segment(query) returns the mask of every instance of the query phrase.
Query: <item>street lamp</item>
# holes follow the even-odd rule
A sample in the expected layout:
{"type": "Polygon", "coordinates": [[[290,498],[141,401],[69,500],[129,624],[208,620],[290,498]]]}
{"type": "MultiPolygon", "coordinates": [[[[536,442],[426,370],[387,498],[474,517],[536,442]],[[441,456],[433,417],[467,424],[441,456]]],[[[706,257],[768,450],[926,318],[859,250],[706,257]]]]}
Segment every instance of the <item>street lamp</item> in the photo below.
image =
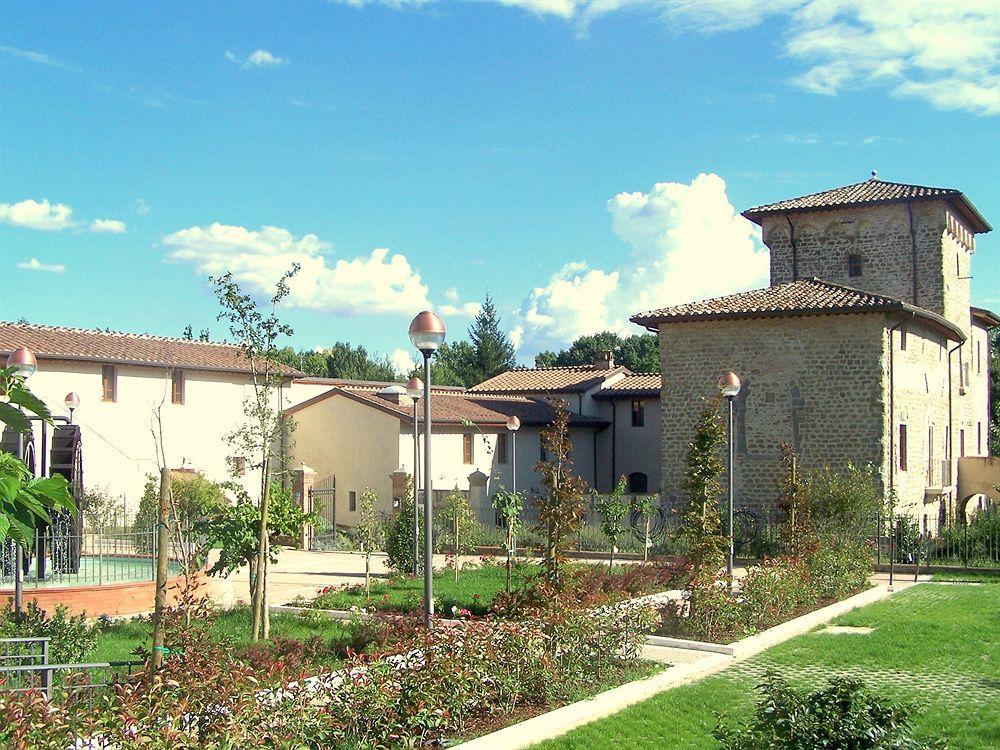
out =
{"type": "MultiPolygon", "coordinates": [[[[511,466],[512,468],[511,491],[516,494],[516,434],[521,425],[519,418],[515,415],[511,415],[507,420],[506,425],[507,430],[511,433],[511,466]]],[[[516,553],[514,535],[510,533],[512,520],[508,517],[508,536],[509,558],[511,560],[516,553]]]]}
{"type": "Polygon", "coordinates": [[[430,396],[431,378],[430,357],[444,342],[446,333],[445,326],[437,315],[430,311],[422,311],[414,318],[409,327],[409,338],[414,347],[420,351],[423,356],[424,372],[423,384],[424,434],[424,529],[425,533],[424,546],[424,619],[425,627],[430,628],[433,605],[432,577],[433,571],[431,450],[431,409],[430,396]]]}
{"type": "MultiPolygon", "coordinates": [[[[7,360],[6,367],[15,367],[15,371],[26,381],[37,371],[37,361],[34,354],[23,346],[12,351],[7,360]]],[[[15,611],[18,621],[23,611],[24,548],[18,543],[16,547],[15,574],[15,611]]],[[[18,431],[17,437],[18,453],[17,458],[23,462],[25,455],[24,433],[18,431]]]]}
{"type": "Polygon", "coordinates": [[[731,587],[734,564],[734,429],[734,401],[741,388],[740,378],[733,371],[728,371],[719,380],[718,384],[720,392],[728,401],[729,410],[728,421],[728,440],[729,444],[728,459],[728,526],[729,548],[727,563],[727,571],[729,583],[731,587]]]}
{"type": "Polygon", "coordinates": [[[419,479],[419,444],[418,421],[418,402],[423,394],[423,383],[419,378],[413,377],[406,384],[406,391],[413,401],[413,423],[412,428],[413,450],[413,468],[412,472],[413,494],[413,575],[417,575],[419,571],[419,479]]]}
{"type": "Polygon", "coordinates": [[[79,396],[74,392],[69,392],[64,399],[64,403],[70,414],[68,423],[73,424],[73,414],[75,410],[79,406],[80,402],[79,396]]]}

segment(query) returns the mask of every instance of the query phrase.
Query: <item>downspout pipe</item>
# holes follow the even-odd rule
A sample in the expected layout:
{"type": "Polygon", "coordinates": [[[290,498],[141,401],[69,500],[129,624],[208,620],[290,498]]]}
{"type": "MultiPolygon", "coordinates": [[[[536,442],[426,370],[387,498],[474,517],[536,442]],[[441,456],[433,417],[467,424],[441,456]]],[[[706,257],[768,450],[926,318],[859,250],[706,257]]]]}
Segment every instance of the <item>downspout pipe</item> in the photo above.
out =
{"type": "Polygon", "coordinates": [[[792,251],[792,281],[798,281],[798,253],[794,227],[787,212],[783,214],[783,215],[788,225],[790,234],[790,243],[792,251]]]}
{"type": "Polygon", "coordinates": [[[914,226],[914,221],[911,203],[907,202],[906,206],[908,214],[909,224],[909,230],[911,242],[912,270],[912,303],[919,306],[918,283],[918,255],[917,244],[914,226]]]}
{"type": "Polygon", "coordinates": [[[617,421],[616,409],[617,403],[616,399],[611,399],[612,409],[612,423],[611,428],[612,432],[611,461],[611,465],[610,488],[613,490],[616,485],[616,457],[617,447],[616,443],[617,421]]]}
{"type": "MultiPolygon", "coordinates": [[[[952,355],[964,346],[965,341],[963,341],[947,351],[948,391],[948,446],[947,458],[951,467],[954,457],[955,450],[954,445],[953,404],[953,396],[952,355]]],[[[962,383],[962,378],[961,357],[960,355],[959,376],[960,386],[962,383]]],[[[957,484],[957,463],[955,463],[956,472],[954,478],[954,484],[957,484]]]]}
{"type": "Polygon", "coordinates": [[[909,311],[909,317],[904,317],[896,324],[888,329],[889,359],[889,391],[888,395],[889,405],[889,448],[890,452],[889,469],[889,493],[891,497],[895,490],[895,474],[897,466],[896,457],[896,432],[894,386],[895,365],[894,332],[901,328],[905,323],[911,321],[915,316],[915,312],[909,311]]]}

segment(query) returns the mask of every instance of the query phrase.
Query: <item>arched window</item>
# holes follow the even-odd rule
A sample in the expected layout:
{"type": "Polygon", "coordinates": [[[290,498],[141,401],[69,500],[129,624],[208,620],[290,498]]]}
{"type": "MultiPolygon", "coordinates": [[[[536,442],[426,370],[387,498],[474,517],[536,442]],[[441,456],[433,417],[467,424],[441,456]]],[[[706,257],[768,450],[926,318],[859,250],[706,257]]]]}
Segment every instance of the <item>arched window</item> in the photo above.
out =
{"type": "Polygon", "coordinates": [[[648,491],[648,479],[646,474],[641,472],[634,472],[628,475],[628,488],[630,493],[638,494],[647,493],[648,491]]]}
{"type": "Polygon", "coordinates": [[[860,277],[862,274],[862,259],[860,255],[856,254],[848,255],[848,273],[849,277],[860,277]]]}

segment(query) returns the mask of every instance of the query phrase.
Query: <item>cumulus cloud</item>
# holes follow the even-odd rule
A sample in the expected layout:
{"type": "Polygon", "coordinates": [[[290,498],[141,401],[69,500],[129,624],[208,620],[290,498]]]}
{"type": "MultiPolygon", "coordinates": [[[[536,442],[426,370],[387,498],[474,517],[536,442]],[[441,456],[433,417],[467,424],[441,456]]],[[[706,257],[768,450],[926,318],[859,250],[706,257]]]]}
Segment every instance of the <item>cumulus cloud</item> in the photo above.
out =
{"type": "Polygon", "coordinates": [[[39,201],[28,199],[12,204],[0,203],[0,222],[42,231],[58,231],[72,227],[75,223],[72,218],[73,210],[67,205],[58,203],[54,204],[47,199],[39,201]]]}
{"type": "Polygon", "coordinates": [[[126,227],[125,223],[119,220],[101,219],[94,219],[90,225],[90,231],[97,233],[105,233],[120,234],[126,232],[126,227]]]}
{"type": "Polygon", "coordinates": [[[535,288],[521,304],[514,330],[514,338],[527,354],[551,347],[561,347],[581,335],[610,330],[628,334],[638,331],[627,319],[635,312],[765,286],[768,282],[768,256],[756,226],[739,215],[728,199],[725,182],[716,174],[701,174],[690,183],[656,183],[649,192],[621,193],[608,202],[613,232],[631,248],[627,258],[616,269],[593,268],[584,263],[571,263],[562,267],[545,286],[535,288]]]}
{"type": "Polygon", "coordinates": [[[252,291],[265,295],[272,294],[276,280],[295,263],[301,264],[301,270],[290,282],[291,292],[285,303],[289,306],[342,314],[411,314],[417,310],[429,308],[428,290],[403,254],[391,254],[384,248],[375,249],[367,256],[346,259],[330,257],[331,244],[312,234],[296,237],[287,229],[267,225],[255,231],[243,227],[215,223],[204,227],[195,226],[175,232],[163,238],[170,259],[193,264],[199,274],[217,275],[229,271],[252,291]]]}
{"type": "Polygon", "coordinates": [[[393,349],[390,358],[391,362],[397,373],[401,376],[408,376],[413,370],[417,366],[409,351],[401,348],[393,349]]]}
{"type": "Polygon", "coordinates": [[[226,59],[238,65],[244,69],[267,67],[276,67],[284,64],[288,62],[286,58],[283,58],[263,49],[257,49],[245,56],[239,56],[229,50],[225,54],[226,59]]]}
{"type": "Polygon", "coordinates": [[[17,266],[19,269],[33,271],[53,273],[64,273],[67,267],[62,264],[46,264],[33,257],[29,261],[18,263],[17,266]]]}
{"type": "MultiPolygon", "coordinates": [[[[942,110],[961,110],[983,115],[1000,114],[1000,18],[995,3],[982,0],[953,0],[937,3],[908,0],[725,0],[496,0],[492,2],[525,10],[537,17],[565,19],[582,37],[596,18],[628,10],[636,16],[667,24],[670,28],[683,33],[712,34],[747,30],[770,18],[781,23],[781,52],[804,67],[790,83],[814,94],[835,95],[848,90],[869,87],[886,88],[893,96],[921,99],[942,110]]],[[[400,0],[372,0],[395,8],[425,4],[400,0]]],[[[365,5],[365,0],[358,0],[350,4],[365,5]]]]}

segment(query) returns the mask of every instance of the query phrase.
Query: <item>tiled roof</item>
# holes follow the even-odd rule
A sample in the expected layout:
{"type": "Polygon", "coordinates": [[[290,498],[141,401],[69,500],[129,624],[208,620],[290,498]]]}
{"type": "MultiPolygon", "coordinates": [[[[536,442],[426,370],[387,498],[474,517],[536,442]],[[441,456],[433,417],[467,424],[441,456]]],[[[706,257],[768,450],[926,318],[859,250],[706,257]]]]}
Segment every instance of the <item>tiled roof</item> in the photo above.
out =
{"type": "Polygon", "coordinates": [[[961,191],[953,188],[938,188],[889,182],[873,178],[866,181],[807,195],[750,208],[741,214],[745,217],[760,224],[761,217],[769,214],[898,202],[924,200],[947,200],[955,203],[970,222],[974,232],[989,232],[991,227],[961,191]]]}
{"type": "Polygon", "coordinates": [[[539,393],[582,392],[599,385],[602,381],[615,374],[630,372],[627,368],[598,369],[591,365],[574,365],[561,367],[517,368],[506,371],[470,388],[469,392],[482,393],[539,393]]]}
{"type": "MultiPolygon", "coordinates": [[[[293,382],[310,385],[327,385],[331,387],[348,387],[355,389],[378,391],[391,386],[405,387],[405,382],[373,381],[368,381],[310,376],[298,378],[293,382]]],[[[432,392],[465,392],[465,388],[461,386],[448,386],[431,384],[432,392]]]]}
{"type": "Polygon", "coordinates": [[[604,387],[595,394],[595,398],[621,398],[635,396],[659,396],[662,385],[662,376],[658,373],[628,373],[623,377],[604,387]]]}
{"type": "MultiPolygon", "coordinates": [[[[459,425],[467,421],[483,426],[505,426],[509,416],[517,416],[523,425],[543,425],[551,423],[554,413],[552,407],[540,400],[513,396],[495,396],[465,392],[442,392],[434,395],[431,401],[432,421],[437,424],[459,425]]],[[[288,409],[286,413],[294,413],[333,396],[340,395],[371,406],[408,422],[412,419],[412,405],[400,404],[379,396],[377,392],[367,388],[347,387],[337,387],[288,409]]],[[[584,427],[601,427],[607,423],[603,420],[571,413],[570,425],[584,427]]]]}
{"type": "MultiPolygon", "coordinates": [[[[4,357],[11,351],[21,346],[27,347],[40,359],[89,361],[175,367],[218,371],[249,372],[249,366],[240,349],[235,345],[138,334],[42,325],[4,322],[0,321],[0,352],[4,357]]],[[[280,371],[289,376],[302,375],[299,371],[285,365],[279,365],[280,371]]]]}
{"type": "Polygon", "coordinates": [[[632,316],[630,321],[653,330],[661,323],[687,322],[709,320],[773,317],[803,315],[901,311],[914,314],[958,336],[957,340],[964,340],[964,334],[952,324],[934,313],[893,298],[833,284],[812,278],[726,296],[652,310],[632,316]]]}

